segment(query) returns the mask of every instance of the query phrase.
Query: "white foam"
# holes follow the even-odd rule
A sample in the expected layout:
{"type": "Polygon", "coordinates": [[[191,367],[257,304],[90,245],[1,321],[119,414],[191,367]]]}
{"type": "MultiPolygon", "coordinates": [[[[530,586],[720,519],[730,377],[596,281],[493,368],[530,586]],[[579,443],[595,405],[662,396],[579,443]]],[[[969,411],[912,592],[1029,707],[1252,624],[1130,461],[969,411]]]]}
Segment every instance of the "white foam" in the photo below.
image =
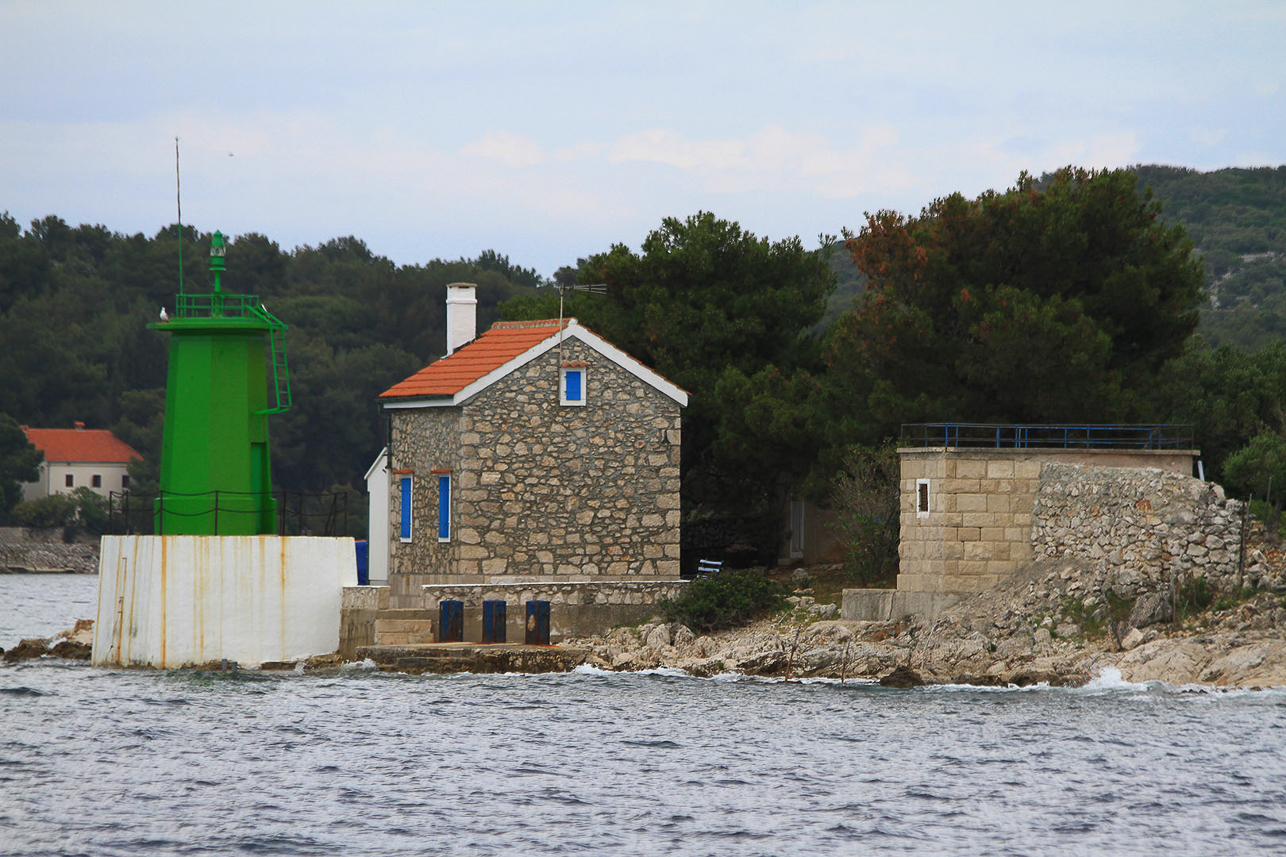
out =
{"type": "Polygon", "coordinates": [[[1134,683],[1123,680],[1121,671],[1115,666],[1104,666],[1100,672],[1080,689],[1084,691],[1147,691],[1149,683],[1134,683]]]}

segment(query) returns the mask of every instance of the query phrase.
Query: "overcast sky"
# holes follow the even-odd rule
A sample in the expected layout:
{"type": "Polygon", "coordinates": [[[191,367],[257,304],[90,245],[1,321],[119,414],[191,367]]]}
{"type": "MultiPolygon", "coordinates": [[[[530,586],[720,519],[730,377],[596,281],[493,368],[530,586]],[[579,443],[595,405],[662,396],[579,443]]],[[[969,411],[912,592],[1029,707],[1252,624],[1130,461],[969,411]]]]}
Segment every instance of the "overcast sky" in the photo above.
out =
{"type": "Polygon", "coordinates": [[[1093,168],[1159,162],[1206,169],[1286,164],[1286,2],[914,2],[776,3],[230,2],[71,2],[0,0],[0,208],[24,223],[47,214],[150,235],[175,220],[174,137],[181,139],[184,221],[206,230],[264,233],[287,249],[352,234],[400,264],[472,255],[490,247],[543,274],[619,242],[635,248],[663,218],[709,210],[773,240],[798,234],[811,247],[819,234],[860,227],[864,212],[887,208],[913,213],[937,196],[1010,186],[1022,169],[1036,174],[1071,163],[1093,168]]]}

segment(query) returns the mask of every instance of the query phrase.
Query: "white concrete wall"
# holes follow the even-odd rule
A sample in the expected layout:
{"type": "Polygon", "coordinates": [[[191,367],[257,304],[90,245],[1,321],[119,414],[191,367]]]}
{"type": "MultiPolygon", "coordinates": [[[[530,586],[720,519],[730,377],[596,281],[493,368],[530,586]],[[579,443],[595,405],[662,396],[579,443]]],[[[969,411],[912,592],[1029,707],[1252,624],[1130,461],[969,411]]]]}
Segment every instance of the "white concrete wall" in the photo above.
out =
{"type": "Polygon", "coordinates": [[[389,552],[389,493],[390,489],[386,450],[382,450],[380,454],[366,474],[369,505],[368,524],[368,548],[369,578],[371,582],[388,580],[389,552]]]}
{"type": "Polygon", "coordinates": [[[93,649],[94,665],[130,665],[175,668],[229,659],[244,665],[291,660],[338,650],[340,614],[343,587],[356,585],[355,547],[353,538],[254,536],[103,536],[100,552],[98,609],[93,649]]]}
{"type": "Polygon", "coordinates": [[[33,500],[56,494],[68,494],[78,487],[88,487],[105,498],[112,491],[119,492],[123,490],[121,478],[129,473],[125,463],[42,462],[40,479],[36,482],[23,484],[24,500],[33,500]],[[92,483],[94,474],[101,476],[101,485],[95,488],[92,483]],[[67,487],[65,483],[67,474],[73,475],[73,486],[67,487]]]}
{"type": "Polygon", "coordinates": [[[446,311],[447,319],[447,356],[476,338],[476,288],[475,284],[456,283],[447,285],[446,311]]]}

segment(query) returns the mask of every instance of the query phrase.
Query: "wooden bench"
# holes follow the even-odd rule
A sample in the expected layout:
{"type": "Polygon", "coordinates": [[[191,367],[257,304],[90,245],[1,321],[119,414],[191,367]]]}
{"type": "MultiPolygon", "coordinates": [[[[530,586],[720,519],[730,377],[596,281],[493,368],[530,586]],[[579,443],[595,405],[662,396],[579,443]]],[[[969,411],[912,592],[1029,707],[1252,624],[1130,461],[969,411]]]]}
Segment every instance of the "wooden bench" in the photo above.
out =
{"type": "Polygon", "coordinates": [[[695,579],[717,575],[721,572],[723,562],[707,559],[703,559],[698,562],[698,566],[695,579]]]}

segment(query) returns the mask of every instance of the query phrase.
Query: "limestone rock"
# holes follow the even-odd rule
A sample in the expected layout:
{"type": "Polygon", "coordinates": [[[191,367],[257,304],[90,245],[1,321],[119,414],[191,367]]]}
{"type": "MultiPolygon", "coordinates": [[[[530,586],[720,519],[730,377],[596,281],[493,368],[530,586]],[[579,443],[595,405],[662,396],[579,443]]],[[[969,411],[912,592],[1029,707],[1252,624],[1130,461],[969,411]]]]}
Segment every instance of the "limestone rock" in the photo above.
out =
{"type": "Polygon", "coordinates": [[[673,627],[671,643],[678,650],[683,651],[691,648],[697,639],[694,633],[687,626],[676,623],[673,627]]]}
{"type": "Polygon", "coordinates": [[[1168,597],[1159,592],[1150,592],[1139,597],[1132,608],[1128,622],[1129,626],[1137,629],[1164,622],[1170,621],[1173,617],[1173,610],[1168,597]]]}
{"type": "Polygon", "coordinates": [[[1198,678],[1201,682],[1229,686],[1286,686],[1286,641],[1272,640],[1237,647],[1211,662],[1198,678]]]}
{"type": "Polygon", "coordinates": [[[663,649],[670,646],[673,638],[671,626],[667,624],[663,624],[655,627],[648,631],[644,639],[644,643],[647,648],[655,650],[663,649]]]}
{"type": "Polygon", "coordinates": [[[1151,629],[1144,631],[1136,627],[1130,630],[1121,641],[1122,649],[1126,651],[1132,650],[1155,639],[1159,635],[1155,629],[1151,629]]]}
{"type": "Polygon", "coordinates": [[[4,660],[11,663],[17,661],[38,658],[50,653],[50,641],[46,638],[23,638],[18,645],[4,652],[4,660]]]}
{"type": "Polygon", "coordinates": [[[1197,677],[1211,660],[1211,656],[1204,646],[1194,641],[1159,639],[1128,652],[1116,663],[1125,681],[1136,682],[1158,680],[1173,684],[1184,684],[1197,681],[1197,677]]]}
{"type": "Polygon", "coordinates": [[[919,674],[906,665],[900,665],[891,672],[879,679],[879,684],[886,687],[903,688],[910,688],[922,686],[926,683],[919,674]]]}

